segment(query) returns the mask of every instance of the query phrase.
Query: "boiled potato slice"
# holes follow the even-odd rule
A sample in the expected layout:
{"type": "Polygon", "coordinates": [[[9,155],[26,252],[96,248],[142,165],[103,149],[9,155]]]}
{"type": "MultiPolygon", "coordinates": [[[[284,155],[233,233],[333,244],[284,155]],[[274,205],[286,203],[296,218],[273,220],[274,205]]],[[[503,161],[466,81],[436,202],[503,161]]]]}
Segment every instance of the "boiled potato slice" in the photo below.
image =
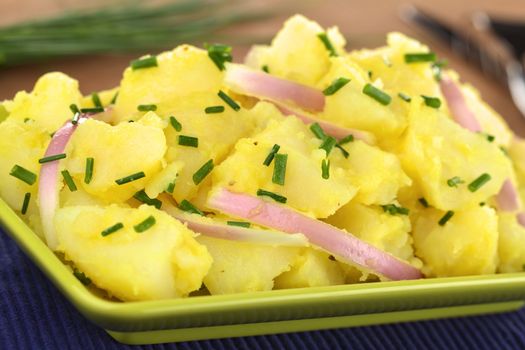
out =
{"type": "Polygon", "coordinates": [[[512,159],[516,175],[520,195],[522,202],[525,202],[525,140],[515,136],[511,141],[508,151],[510,158],[512,159]]]}
{"type": "Polygon", "coordinates": [[[405,170],[421,189],[423,195],[431,206],[444,210],[455,210],[475,206],[499,192],[504,180],[512,175],[512,169],[509,160],[499,148],[484,137],[466,130],[447,117],[438,110],[425,106],[423,102],[419,103],[412,102],[412,108],[409,127],[402,142],[399,155],[405,170]],[[486,172],[492,178],[477,190],[473,192],[467,186],[486,172]],[[448,185],[447,181],[454,177],[458,177],[465,183],[460,183],[456,187],[448,185]]]}
{"type": "Polygon", "coordinates": [[[205,245],[213,258],[213,263],[209,272],[204,279],[204,284],[212,295],[271,290],[274,285],[274,279],[284,272],[289,270],[302,248],[292,247],[273,246],[254,244],[218,239],[200,235],[197,239],[199,243],[205,245]]]}
{"type": "Polygon", "coordinates": [[[25,123],[9,117],[9,118],[0,124],[0,197],[12,208],[19,214],[23,204],[25,194],[30,192],[31,198],[26,216],[27,218],[38,214],[38,209],[36,203],[37,199],[38,185],[36,181],[32,186],[10,175],[12,168],[16,165],[23,167],[38,176],[40,169],[39,159],[43,157],[46,148],[51,138],[48,133],[42,131],[35,126],[35,122],[29,121],[25,123]]]}
{"type": "Polygon", "coordinates": [[[166,140],[162,129],[140,123],[124,123],[114,126],[91,119],[81,124],[72,137],[67,147],[67,154],[66,167],[73,177],[77,185],[82,187],[86,192],[105,201],[122,202],[130,198],[138,191],[144,188],[147,182],[151,180],[153,176],[161,170],[164,154],[166,150],[166,140]],[[146,177],[126,184],[118,185],[115,180],[144,171],[146,177]],[[88,157],[94,158],[93,178],[88,185],[85,181],[86,161],[88,157]]]}
{"type": "Polygon", "coordinates": [[[444,216],[445,212],[430,208],[426,209],[425,214],[420,216],[414,224],[413,231],[415,253],[424,263],[422,270],[427,277],[438,277],[488,274],[495,273],[498,262],[498,218],[494,209],[487,206],[481,207],[477,206],[466,210],[458,211],[443,225],[439,224],[440,219],[444,216]]]}
{"type": "Polygon", "coordinates": [[[312,287],[344,284],[344,273],[340,265],[328,254],[314,248],[305,248],[292,265],[290,271],[284,272],[275,279],[275,288],[279,289],[294,288],[312,287]]]}
{"type": "Polygon", "coordinates": [[[130,66],[125,70],[115,107],[114,116],[116,122],[132,119],[141,114],[137,110],[138,105],[155,104],[159,115],[196,108],[202,111],[205,107],[210,106],[204,102],[212,96],[216,103],[210,105],[222,104],[220,99],[216,96],[221,86],[223,74],[208,56],[206,51],[187,45],[181,45],[171,51],[164,52],[157,56],[158,67],[133,70],[130,66]]]}
{"type": "Polygon", "coordinates": [[[385,139],[398,137],[406,126],[407,104],[394,96],[390,90],[382,88],[380,82],[374,83],[375,87],[386,91],[392,98],[390,104],[386,106],[380,103],[373,98],[363,93],[364,86],[369,82],[367,74],[359,65],[347,57],[336,57],[331,59],[332,64],[330,69],[317,85],[320,89],[324,89],[331,85],[334,80],[342,77],[352,80],[332,95],[326,96],[326,102],[324,110],[318,115],[321,118],[345,127],[368,131],[378,136],[378,141],[382,143],[389,140],[385,139]]]}
{"type": "Polygon", "coordinates": [[[204,277],[210,268],[212,260],[205,247],[195,241],[193,232],[169,215],[150,206],[144,205],[138,208],[123,208],[115,205],[105,207],[95,206],[75,206],[58,209],[55,219],[55,224],[59,242],[59,250],[65,254],[66,259],[72,261],[78,269],[85,273],[97,287],[104,289],[111,295],[125,301],[162,299],[187,296],[191,292],[200,289],[204,277]],[[155,218],[156,223],[146,231],[139,233],[133,227],[151,216],[155,218]],[[104,237],[100,232],[120,222],[124,228],[104,237]]]}
{"type": "MultiPolygon", "coordinates": [[[[267,65],[270,74],[286,79],[313,86],[328,70],[330,66],[330,53],[317,35],[324,32],[323,28],[318,24],[300,15],[295,15],[286,21],[283,27],[273,40],[270,46],[255,46],[246,58],[246,64],[258,70],[267,65]]],[[[344,54],[345,40],[337,28],[332,28],[327,31],[327,35],[338,54],[344,54]]]]}
{"type": "Polygon", "coordinates": [[[499,241],[498,245],[499,261],[498,272],[519,272],[523,271],[525,264],[525,228],[517,222],[516,215],[508,213],[499,213],[499,241]]]}
{"type": "MultiPolygon", "coordinates": [[[[271,119],[263,131],[249,138],[245,138],[238,141],[235,147],[235,151],[222,163],[216,167],[213,173],[213,186],[218,187],[223,187],[234,192],[241,192],[255,195],[260,188],[287,197],[286,204],[309,215],[322,218],[330,215],[347,202],[355,195],[357,189],[348,173],[334,163],[331,167],[329,180],[322,178],[321,162],[326,156],[326,152],[322,149],[318,149],[321,143],[301,121],[294,117],[290,117],[283,119],[271,119]],[[263,163],[275,144],[281,145],[278,153],[288,155],[287,159],[284,185],[272,183],[275,162],[266,167],[263,163]]],[[[333,149],[334,153],[339,150],[333,149]]]]}
{"type": "Polygon", "coordinates": [[[82,98],[77,81],[62,73],[55,72],[53,73],[48,73],[39,78],[32,92],[28,93],[22,91],[17,93],[13,101],[5,103],[5,107],[10,113],[10,119],[17,120],[23,122],[27,120],[32,120],[38,128],[49,133],[52,133],[59,129],[66,121],[72,118],[73,114],[69,107],[72,104],[79,104],[82,98]]]}
{"type": "Polygon", "coordinates": [[[406,215],[392,215],[384,211],[381,207],[373,206],[367,206],[357,203],[353,200],[341,208],[333,215],[326,220],[328,223],[345,230],[380,249],[389,253],[401,259],[412,262],[415,262],[412,245],[412,238],[409,233],[411,229],[411,225],[410,221],[406,215]]]}

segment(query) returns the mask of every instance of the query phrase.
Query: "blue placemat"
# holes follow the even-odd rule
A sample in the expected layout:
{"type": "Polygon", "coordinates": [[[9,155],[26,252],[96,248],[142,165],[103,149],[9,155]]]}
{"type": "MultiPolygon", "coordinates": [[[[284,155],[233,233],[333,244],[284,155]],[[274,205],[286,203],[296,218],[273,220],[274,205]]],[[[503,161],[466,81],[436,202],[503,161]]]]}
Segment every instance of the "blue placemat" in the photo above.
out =
{"type": "Polygon", "coordinates": [[[123,349],[127,348],[140,349],[260,349],[400,349],[525,349],[525,309],[517,312],[486,316],[379,326],[249,337],[136,347],[121,345],[115,341],[101,329],[92,324],[80,315],[21,251],[11,239],[0,228],[0,349],[123,349]]]}

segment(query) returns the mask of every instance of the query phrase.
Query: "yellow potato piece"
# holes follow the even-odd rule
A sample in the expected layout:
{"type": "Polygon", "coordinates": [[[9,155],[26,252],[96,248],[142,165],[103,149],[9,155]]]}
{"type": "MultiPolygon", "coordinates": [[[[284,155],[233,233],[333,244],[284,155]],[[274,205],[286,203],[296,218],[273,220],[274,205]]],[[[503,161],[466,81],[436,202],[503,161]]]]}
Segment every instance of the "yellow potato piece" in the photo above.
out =
{"type": "Polygon", "coordinates": [[[414,222],[413,231],[415,253],[424,263],[422,271],[428,277],[439,277],[487,274],[495,273],[498,262],[498,218],[494,209],[487,206],[481,207],[477,206],[470,209],[455,212],[451,219],[442,226],[438,224],[445,212],[429,208],[414,222]]]}
{"type": "Polygon", "coordinates": [[[62,73],[55,72],[43,75],[37,82],[32,92],[28,94],[22,91],[17,94],[12,102],[6,103],[6,107],[10,114],[11,119],[23,122],[28,119],[34,122],[35,126],[45,132],[52,133],[61,127],[66,121],[71,119],[73,115],[69,107],[72,103],[79,105],[82,97],[77,81],[62,73]]]}
{"type": "Polygon", "coordinates": [[[290,270],[278,276],[275,280],[275,289],[312,287],[344,284],[344,272],[338,263],[325,252],[312,248],[305,248],[293,264],[290,270]]]}
{"type": "Polygon", "coordinates": [[[498,272],[519,272],[523,271],[525,264],[525,228],[517,222],[516,215],[508,213],[499,213],[499,236],[498,249],[499,259],[498,272]]]}
{"type": "Polygon", "coordinates": [[[285,247],[262,245],[217,239],[202,235],[196,238],[200,244],[205,245],[213,258],[213,263],[209,272],[204,279],[204,284],[212,295],[271,290],[274,284],[275,277],[288,270],[297,257],[302,248],[290,247],[285,247]]]}
{"type": "Polygon", "coordinates": [[[78,186],[82,188],[88,193],[105,201],[122,202],[130,198],[145,186],[161,168],[166,148],[166,140],[163,132],[160,128],[139,123],[124,123],[114,126],[95,120],[88,120],[79,126],[68,144],[66,166],[78,186]],[[86,161],[88,157],[94,158],[94,167],[92,180],[88,185],[85,181],[86,161]],[[122,185],[117,185],[116,180],[135,174],[143,171],[146,176],[138,180],[122,185]]]}
{"type": "Polygon", "coordinates": [[[66,259],[72,261],[78,269],[86,274],[96,286],[105,290],[110,294],[124,301],[161,299],[183,297],[200,288],[204,277],[210,268],[212,260],[205,247],[196,242],[191,231],[182,224],[167,214],[152,207],[144,205],[135,209],[111,205],[106,207],[94,206],[73,206],[59,209],[54,219],[59,243],[59,250],[65,254],[66,259]],[[139,233],[133,227],[151,216],[155,217],[156,223],[146,231],[139,233]],[[119,222],[123,224],[124,228],[104,237],[100,233],[119,222]]]}

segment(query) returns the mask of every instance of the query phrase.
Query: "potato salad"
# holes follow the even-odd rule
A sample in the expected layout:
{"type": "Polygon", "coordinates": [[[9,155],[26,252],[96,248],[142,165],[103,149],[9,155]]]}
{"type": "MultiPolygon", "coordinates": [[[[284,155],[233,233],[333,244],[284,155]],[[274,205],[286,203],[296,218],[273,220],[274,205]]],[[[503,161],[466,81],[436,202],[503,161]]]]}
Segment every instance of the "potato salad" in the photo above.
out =
{"type": "Polygon", "coordinates": [[[0,104],[0,196],[85,284],[117,300],[132,301],[358,283],[513,272],[522,271],[525,263],[525,215],[521,204],[525,196],[525,142],[513,134],[501,116],[488,106],[472,86],[463,83],[429,47],[400,33],[388,33],[385,47],[345,51],[345,39],[336,27],[326,29],[299,14],[288,19],[269,45],[254,45],[242,63],[233,63],[231,46],[207,43],[203,49],[184,44],[172,50],[135,59],[125,70],[119,87],[83,96],[75,79],[58,72],[42,75],[31,92],[22,91],[0,104]]]}

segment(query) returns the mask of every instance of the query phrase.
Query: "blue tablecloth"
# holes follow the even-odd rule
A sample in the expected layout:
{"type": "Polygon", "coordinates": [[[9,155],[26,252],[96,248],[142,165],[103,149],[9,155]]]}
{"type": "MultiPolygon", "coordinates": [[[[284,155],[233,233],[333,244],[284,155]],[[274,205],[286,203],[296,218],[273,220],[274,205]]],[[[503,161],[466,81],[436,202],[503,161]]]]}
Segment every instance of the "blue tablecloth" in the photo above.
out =
{"type": "MultiPolygon", "coordinates": [[[[486,316],[444,320],[310,332],[169,344],[128,348],[141,349],[269,349],[423,349],[431,348],[444,349],[525,349],[525,309],[517,312],[486,316]]],[[[0,232],[0,349],[123,349],[128,347],[115,341],[101,329],[92,324],[81,316],[22,252],[4,232],[0,232]]]]}

